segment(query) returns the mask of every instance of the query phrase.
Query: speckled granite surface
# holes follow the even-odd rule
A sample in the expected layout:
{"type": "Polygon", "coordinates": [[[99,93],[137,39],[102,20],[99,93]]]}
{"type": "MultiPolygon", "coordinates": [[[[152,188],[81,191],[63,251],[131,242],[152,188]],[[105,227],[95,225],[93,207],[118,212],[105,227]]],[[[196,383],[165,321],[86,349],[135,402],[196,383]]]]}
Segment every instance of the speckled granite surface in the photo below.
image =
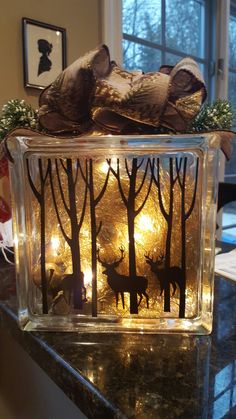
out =
{"type": "Polygon", "coordinates": [[[207,418],[211,419],[236,418],[236,283],[216,277],[215,292],[215,321],[212,335],[204,337],[189,337],[182,335],[106,335],[70,333],[39,333],[21,332],[17,325],[16,310],[16,298],[14,294],[14,268],[0,260],[0,299],[1,327],[8,331],[48,375],[89,418],[101,419],[118,418],[166,419],[179,418],[207,418]]]}

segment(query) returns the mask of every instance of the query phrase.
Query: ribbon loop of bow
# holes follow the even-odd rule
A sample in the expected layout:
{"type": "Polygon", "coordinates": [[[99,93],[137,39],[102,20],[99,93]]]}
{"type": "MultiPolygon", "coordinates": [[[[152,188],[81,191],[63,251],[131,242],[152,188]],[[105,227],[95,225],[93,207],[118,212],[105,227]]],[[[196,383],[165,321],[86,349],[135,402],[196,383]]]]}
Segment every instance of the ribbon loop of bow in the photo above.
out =
{"type": "Polygon", "coordinates": [[[174,132],[186,132],[187,127],[191,120],[199,111],[206,96],[205,84],[195,61],[188,57],[183,59],[173,67],[167,66],[161,67],[160,71],[144,74],[140,71],[129,72],[119,67],[115,62],[110,60],[109,49],[104,45],[80,58],[62,72],[53,83],[42,92],[39,102],[39,120],[42,127],[54,134],[73,133],[89,133],[95,129],[108,133],[151,133],[160,128],[165,128],[174,132]]]}

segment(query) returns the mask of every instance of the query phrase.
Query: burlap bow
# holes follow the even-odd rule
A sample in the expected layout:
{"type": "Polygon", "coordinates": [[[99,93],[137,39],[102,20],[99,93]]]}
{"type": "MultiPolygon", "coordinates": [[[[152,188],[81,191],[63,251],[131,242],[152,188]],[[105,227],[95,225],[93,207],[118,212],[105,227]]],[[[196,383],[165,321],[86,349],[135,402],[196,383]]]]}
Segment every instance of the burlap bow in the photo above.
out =
{"type": "MultiPolygon", "coordinates": [[[[40,135],[61,136],[68,137],[81,135],[118,134],[130,134],[187,133],[189,123],[198,113],[206,97],[206,91],[204,82],[196,62],[187,56],[174,66],[162,66],[159,72],[148,73],[144,74],[140,71],[128,72],[119,67],[115,62],[111,61],[108,48],[104,45],[80,58],[64,70],[50,86],[43,90],[39,100],[39,122],[44,131],[38,132],[23,128],[23,133],[29,136],[40,135]]],[[[214,133],[220,138],[222,150],[229,160],[232,153],[232,140],[236,133],[220,130],[214,133]]],[[[4,155],[11,159],[5,140],[1,145],[4,155]]],[[[22,133],[22,129],[15,129],[14,135],[22,133]]]]}
{"type": "Polygon", "coordinates": [[[202,104],[206,97],[205,84],[195,61],[190,58],[183,58],[175,67],[164,66],[157,72],[144,74],[140,71],[130,72],[121,69],[115,62],[111,61],[108,48],[104,45],[80,58],[62,72],[54,82],[42,92],[39,102],[39,120],[42,127],[55,134],[59,134],[71,132],[84,133],[98,128],[104,132],[115,133],[133,133],[137,132],[146,133],[158,132],[158,128],[162,127],[174,132],[185,132],[190,121],[199,111],[202,104]]]}

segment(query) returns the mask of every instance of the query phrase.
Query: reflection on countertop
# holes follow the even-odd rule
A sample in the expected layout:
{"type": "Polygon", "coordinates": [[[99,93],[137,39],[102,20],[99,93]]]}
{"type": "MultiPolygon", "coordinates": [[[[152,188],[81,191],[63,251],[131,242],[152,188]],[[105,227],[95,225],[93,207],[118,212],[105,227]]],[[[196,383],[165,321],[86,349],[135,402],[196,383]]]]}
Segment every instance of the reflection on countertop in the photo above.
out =
{"type": "Polygon", "coordinates": [[[228,280],[216,277],[215,284],[215,295],[214,328],[211,336],[163,335],[102,334],[35,332],[22,332],[17,326],[14,268],[0,260],[0,299],[1,327],[7,330],[49,376],[84,413],[89,418],[145,418],[149,419],[196,418],[210,418],[215,419],[236,417],[236,284],[228,280]]]}

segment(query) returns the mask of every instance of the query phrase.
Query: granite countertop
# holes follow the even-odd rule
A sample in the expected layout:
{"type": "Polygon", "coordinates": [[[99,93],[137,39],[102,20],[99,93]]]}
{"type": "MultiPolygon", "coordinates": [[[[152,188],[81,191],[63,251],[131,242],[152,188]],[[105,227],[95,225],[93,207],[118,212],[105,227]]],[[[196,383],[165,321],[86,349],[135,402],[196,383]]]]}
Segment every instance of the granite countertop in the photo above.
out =
{"type": "Polygon", "coordinates": [[[79,408],[89,418],[140,418],[144,419],[201,418],[236,418],[236,284],[228,280],[216,277],[215,284],[215,311],[213,332],[211,336],[161,335],[100,334],[23,332],[17,326],[15,287],[14,282],[14,267],[0,260],[0,310],[2,325],[50,377],[79,408]]]}

